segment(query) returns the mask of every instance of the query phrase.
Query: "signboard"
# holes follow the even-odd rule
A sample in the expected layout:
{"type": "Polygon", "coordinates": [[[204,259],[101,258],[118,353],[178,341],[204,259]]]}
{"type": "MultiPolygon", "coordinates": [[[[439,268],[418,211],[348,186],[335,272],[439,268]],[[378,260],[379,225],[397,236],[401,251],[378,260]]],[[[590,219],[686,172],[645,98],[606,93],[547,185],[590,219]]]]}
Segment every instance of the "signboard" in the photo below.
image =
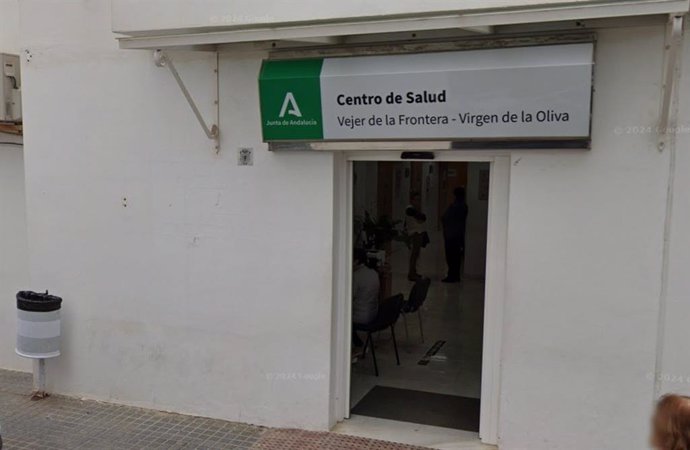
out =
{"type": "Polygon", "coordinates": [[[268,60],[263,63],[259,80],[263,141],[431,140],[589,139],[593,43],[575,44],[453,52],[295,60],[268,60]]]}

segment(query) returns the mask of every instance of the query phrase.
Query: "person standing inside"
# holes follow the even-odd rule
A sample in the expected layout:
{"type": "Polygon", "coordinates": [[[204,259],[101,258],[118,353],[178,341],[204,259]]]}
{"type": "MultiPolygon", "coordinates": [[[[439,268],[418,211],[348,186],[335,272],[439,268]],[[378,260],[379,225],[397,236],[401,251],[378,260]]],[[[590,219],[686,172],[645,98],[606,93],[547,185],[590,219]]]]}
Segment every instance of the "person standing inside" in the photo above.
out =
{"type": "Polygon", "coordinates": [[[427,236],[425,231],[426,215],[422,213],[421,206],[421,196],[419,192],[412,192],[410,196],[410,204],[406,207],[405,228],[410,239],[410,255],[408,271],[408,279],[411,281],[417,281],[420,277],[417,271],[417,264],[422,247],[426,245],[424,241],[424,236],[427,236]]]}
{"type": "Polygon", "coordinates": [[[451,283],[461,281],[461,267],[464,256],[465,246],[465,241],[466,221],[468,213],[468,208],[466,204],[465,191],[464,187],[459,187],[454,190],[454,201],[443,214],[442,219],[446,258],[448,269],[447,277],[441,281],[451,283]]]}

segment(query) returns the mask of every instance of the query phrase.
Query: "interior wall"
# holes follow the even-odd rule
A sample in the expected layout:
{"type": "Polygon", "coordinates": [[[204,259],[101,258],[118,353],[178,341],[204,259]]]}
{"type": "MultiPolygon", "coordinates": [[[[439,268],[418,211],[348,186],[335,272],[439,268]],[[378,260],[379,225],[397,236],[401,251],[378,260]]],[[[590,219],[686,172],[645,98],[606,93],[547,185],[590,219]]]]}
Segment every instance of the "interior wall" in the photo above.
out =
{"type": "MultiPolygon", "coordinates": [[[[27,0],[21,2],[21,34],[34,59],[23,67],[26,133],[26,191],[34,289],[48,289],[63,297],[63,354],[46,365],[52,392],[258,424],[323,430],[328,427],[333,243],[333,155],[326,152],[269,152],[261,140],[256,79],[264,53],[222,54],[220,64],[221,150],[218,155],[200,128],[169,71],[154,66],[150,51],[120,51],[110,28],[110,2],[51,2],[27,0]],[[253,166],[238,166],[238,148],[254,148],[253,166]]],[[[177,67],[206,118],[213,112],[213,54],[171,52],[177,67]]]]}
{"type": "Polygon", "coordinates": [[[439,187],[439,167],[438,163],[428,162],[422,162],[423,172],[422,193],[423,209],[427,217],[426,227],[429,232],[439,231],[438,211],[441,206],[439,204],[439,197],[438,193],[439,187]]]}
{"type": "Polygon", "coordinates": [[[466,247],[463,273],[469,277],[484,278],[486,270],[488,211],[488,179],[490,167],[489,162],[473,162],[468,164],[468,181],[466,191],[466,200],[468,207],[468,215],[466,225],[466,247]]]}
{"type": "Polygon", "coordinates": [[[401,221],[400,227],[402,227],[402,222],[405,217],[405,210],[409,204],[410,182],[410,167],[411,163],[408,161],[402,161],[395,164],[394,170],[393,191],[393,219],[401,221]]]}
{"type": "Polygon", "coordinates": [[[369,212],[374,217],[378,216],[377,200],[378,173],[377,163],[373,162],[353,162],[353,172],[354,180],[353,187],[354,191],[353,200],[353,216],[356,218],[364,218],[365,212],[369,212]]]}
{"type": "MultiPolygon", "coordinates": [[[[437,211],[439,207],[438,202],[438,164],[422,162],[412,163],[408,161],[397,161],[392,163],[392,168],[390,176],[391,192],[392,220],[401,222],[396,226],[402,231],[405,215],[405,211],[410,202],[409,196],[411,188],[411,164],[419,164],[421,173],[421,189],[423,210],[428,218],[427,227],[431,232],[438,231],[437,211]]],[[[354,161],[353,168],[355,178],[353,211],[355,217],[363,217],[365,209],[378,218],[379,210],[377,203],[380,180],[379,163],[374,161],[354,161]]],[[[394,251],[399,250],[401,244],[395,243],[394,251]]]]}

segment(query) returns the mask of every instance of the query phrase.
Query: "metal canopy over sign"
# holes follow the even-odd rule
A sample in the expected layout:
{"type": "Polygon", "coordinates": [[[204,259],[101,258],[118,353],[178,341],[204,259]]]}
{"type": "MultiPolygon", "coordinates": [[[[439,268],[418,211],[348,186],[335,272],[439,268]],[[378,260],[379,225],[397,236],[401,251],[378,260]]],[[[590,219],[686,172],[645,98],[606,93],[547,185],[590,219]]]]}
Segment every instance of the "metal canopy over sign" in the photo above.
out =
{"type": "Polygon", "coordinates": [[[451,52],[296,60],[268,60],[263,63],[259,80],[263,141],[427,140],[568,140],[589,138],[593,53],[593,43],[572,44],[451,52]]]}

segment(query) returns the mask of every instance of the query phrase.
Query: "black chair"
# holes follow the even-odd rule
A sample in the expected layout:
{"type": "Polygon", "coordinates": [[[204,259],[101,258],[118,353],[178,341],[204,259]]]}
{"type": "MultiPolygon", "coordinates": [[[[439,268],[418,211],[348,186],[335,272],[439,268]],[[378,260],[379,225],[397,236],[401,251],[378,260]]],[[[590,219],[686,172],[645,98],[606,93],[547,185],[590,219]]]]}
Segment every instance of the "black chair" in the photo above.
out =
{"type": "Polygon", "coordinates": [[[431,281],[429,278],[421,278],[415,282],[411,290],[407,301],[403,303],[401,310],[405,327],[406,339],[409,339],[409,335],[406,316],[407,314],[411,314],[417,312],[421,337],[421,341],[424,342],[421,308],[425,301],[427,296],[431,281]]]}
{"type": "Polygon", "coordinates": [[[398,294],[384,300],[380,303],[377,315],[373,321],[368,324],[355,324],[354,328],[358,331],[362,331],[367,333],[367,338],[364,346],[362,356],[366,354],[367,347],[371,344],[371,351],[374,363],[375,375],[379,377],[379,374],[372,334],[390,327],[396,357],[397,365],[400,365],[394,326],[400,314],[404,298],[403,294],[398,294]]]}

